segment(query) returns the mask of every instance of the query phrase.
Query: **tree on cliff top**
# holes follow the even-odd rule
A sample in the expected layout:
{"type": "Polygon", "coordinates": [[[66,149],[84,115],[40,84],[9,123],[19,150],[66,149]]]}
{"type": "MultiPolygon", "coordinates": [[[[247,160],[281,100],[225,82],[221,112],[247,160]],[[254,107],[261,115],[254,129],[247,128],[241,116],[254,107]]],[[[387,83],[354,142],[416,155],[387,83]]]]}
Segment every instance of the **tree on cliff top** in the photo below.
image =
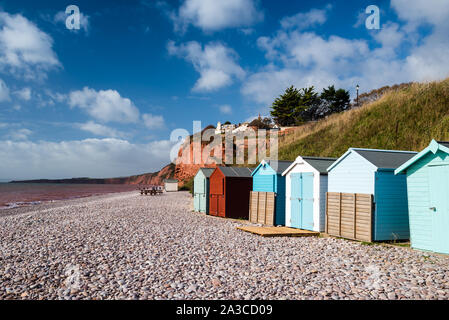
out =
{"type": "Polygon", "coordinates": [[[286,89],[284,94],[283,94],[273,102],[271,114],[275,123],[281,126],[291,126],[298,125],[304,122],[303,113],[306,110],[319,104],[319,97],[313,86],[308,88],[297,89],[293,86],[286,89]]]}
{"type": "Polygon", "coordinates": [[[328,89],[324,88],[322,93],[320,97],[323,103],[327,105],[330,113],[340,112],[345,110],[349,108],[350,102],[350,95],[348,91],[341,89],[336,90],[333,85],[326,88],[328,89]]]}
{"type": "Polygon", "coordinates": [[[285,93],[275,100],[272,106],[271,114],[275,122],[281,126],[290,126],[299,125],[307,121],[314,121],[333,113],[345,111],[350,108],[350,97],[349,92],[343,89],[336,90],[334,85],[324,88],[321,94],[317,93],[313,86],[301,89],[297,89],[292,86],[286,89],[285,93]]]}
{"type": "Polygon", "coordinates": [[[273,109],[270,113],[275,123],[281,126],[289,126],[294,124],[294,120],[293,115],[294,115],[294,111],[299,104],[300,98],[299,90],[294,87],[295,86],[291,86],[286,89],[284,94],[277,98],[276,98],[271,107],[273,109]]]}

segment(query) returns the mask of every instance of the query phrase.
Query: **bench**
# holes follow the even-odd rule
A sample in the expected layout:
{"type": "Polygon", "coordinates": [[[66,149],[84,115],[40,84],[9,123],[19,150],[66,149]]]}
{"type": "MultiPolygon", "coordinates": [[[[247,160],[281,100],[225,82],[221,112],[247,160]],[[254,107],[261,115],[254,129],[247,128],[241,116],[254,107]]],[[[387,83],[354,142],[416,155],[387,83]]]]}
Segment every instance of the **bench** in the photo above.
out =
{"type": "Polygon", "coordinates": [[[152,195],[150,196],[158,195],[163,193],[163,190],[161,186],[142,186],[144,187],[139,187],[140,193],[142,195],[152,195]]]}

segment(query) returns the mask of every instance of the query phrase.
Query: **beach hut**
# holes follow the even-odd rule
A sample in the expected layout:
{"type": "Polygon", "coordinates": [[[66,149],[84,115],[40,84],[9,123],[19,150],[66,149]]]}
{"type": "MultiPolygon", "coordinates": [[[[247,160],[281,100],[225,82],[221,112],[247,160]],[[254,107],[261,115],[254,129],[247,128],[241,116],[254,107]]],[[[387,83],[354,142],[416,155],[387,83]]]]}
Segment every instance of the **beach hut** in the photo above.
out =
{"type": "Polygon", "coordinates": [[[286,226],[313,231],[322,232],[325,230],[325,212],[326,194],[328,186],[328,177],[327,168],[337,159],[329,158],[298,156],[295,161],[281,174],[286,178],[285,209],[285,216],[286,226]]]}
{"type": "Polygon", "coordinates": [[[328,168],[328,189],[326,210],[327,228],[329,234],[366,241],[377,241],[409,239],[409,224],[407,202],[406,178],[404,174],[395,175],[393,171],[417,154],[415,152],[405,151],[351,148],[328,168]]]}
{"type": "Polygon", "coordinates": [[[209,183],[209,179],[215,168],[200,168],[194,178],[194,184],[193,188],[194,196],[194,210],[198,212],[209,213],[209,189],[210,185],[209,183]]]}
{"type": "Polygon", "coordinates": [[[216,168],[210,177],[209,215],[231,218],[239,218],[248,219],[249,215],[249,202],[250,192],[252,189],[252,182],[251,169],[242,167],[227,167],[221,166],[216,168]]]}
{"type": "Polygon", "coordinates": [[[402,165],[394,172],[399,175],[405,172],[407,179],[408,201],[411,245],[413,248],[441,253],[449,254],[449,142],[440,142],[433,140],[429,146],[402,165]]]}
{"type": "MultiPolygon", "coordinates": [[[[256,193],[274,193],[275,202],[273,207],[274,211],[272,215],[275,219],[271,219],[274,225],[278,225],[285,226],[285,178],[282,174],[292,163],[292,161],[267,161],[263,160],[256,169],[252,172],[253,180],[253,193],[250,195],[259,199],[263,198],[256,193]]],[[[251,203],[254,203],[253,199],[251,199],[251,203]]],[[[268,209],[264,205],[265,210],[268,209]]]]}
{"type": "Polygon", "coordinates": [[[177,192],[178,190],[178,185],[179,181],[176,179],[165,179],[164,182],[164,187],[166,192],[177,192]]]}

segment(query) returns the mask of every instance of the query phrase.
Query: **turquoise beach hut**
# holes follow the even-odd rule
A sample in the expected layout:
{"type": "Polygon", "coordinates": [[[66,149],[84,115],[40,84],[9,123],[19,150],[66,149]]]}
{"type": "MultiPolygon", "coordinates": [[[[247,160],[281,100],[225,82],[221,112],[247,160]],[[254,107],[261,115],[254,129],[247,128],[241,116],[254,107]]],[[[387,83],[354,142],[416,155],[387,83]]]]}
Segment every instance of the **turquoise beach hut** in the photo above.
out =
{"type": "Polygon", "coordinates": [[[268,161],[262,160],[258,167],[252,172],[253,180],[253,191],[258,192],[273,192],[276,194],[275,207],[275,225],[285,226],[285,193],[286,189],[285,178],[282,174],[293,162],[289,161],[268,161]]]}
{"type": "Polygon", "coordinates": [[[408,201],[410,227],[411,247],[418,249],[449,254],[449,142],[440,142],[433,140],[429,146],[394,171],[397,174],[406,173],[407,179],[408,201]]]}
{"type": "Polygon", "coordinates": [[[406,151],[351,148],[328,168],[328,192],[337,193],[368,194],[373,196],[373,208],[371,225],[372,235],[372,240],[377,241],[409,239],[409,223],[408,214],[406,177],[404,174],[396,175],[393,171],[416,155],[416,152],[406,151]]]}
{"type": "Polygon", "coordinates": [[[215,169],[213,168],[200,168],[194,178],[194,210],[197,212],[202,212],[208,214],[209,212],[209,192],[210,186],[209,179],[211,175],[215,169]]]}

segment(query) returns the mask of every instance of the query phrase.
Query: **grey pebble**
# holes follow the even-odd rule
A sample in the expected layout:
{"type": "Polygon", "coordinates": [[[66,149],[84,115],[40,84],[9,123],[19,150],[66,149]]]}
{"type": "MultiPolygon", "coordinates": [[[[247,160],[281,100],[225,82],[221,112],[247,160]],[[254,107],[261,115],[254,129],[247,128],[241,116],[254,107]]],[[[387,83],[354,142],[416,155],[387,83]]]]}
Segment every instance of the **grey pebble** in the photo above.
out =
{"type": "Polygon", "coordinates": [[[172,193],[154,197],[139,196],[136,191],[39,205],[28,209],[13,209],[3,216],[0,212],[0,259],[0,299],[251,299],[449,299],[449,258],[407,249],[377,245],[367,246],[355,242],[332,238],[262,238],[235,229],[244,222],[222,219],[192,212],[192,197],[186,192],[172,193]]]}

